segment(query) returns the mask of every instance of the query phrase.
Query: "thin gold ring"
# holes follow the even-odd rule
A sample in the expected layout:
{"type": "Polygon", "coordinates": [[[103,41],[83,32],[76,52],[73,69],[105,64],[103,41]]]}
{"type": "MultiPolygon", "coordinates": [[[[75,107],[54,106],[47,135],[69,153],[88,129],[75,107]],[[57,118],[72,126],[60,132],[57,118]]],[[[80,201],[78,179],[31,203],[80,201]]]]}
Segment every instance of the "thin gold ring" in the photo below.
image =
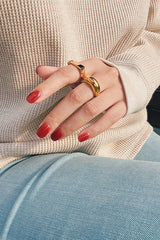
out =
{"type": "Polygon", "coordinates": [[[83,77],[85,78],[81,80],[82,83],[86,83],[89,84],[92,89],[93,93],[95,97],[99,96],[100,92],[100,86],[98,82],[94,77],[90,76],[85,76],[87,77],[83,77]]]}
{"type": "Polygon", "coordinates": [[[69,60],[67,64],[70,65],[70,64],[76,67],[80,72],[80,77],[83,78],[85,77],[85,65],[84,67],[81,63],[71,60],[70,61],[69,60]]]}

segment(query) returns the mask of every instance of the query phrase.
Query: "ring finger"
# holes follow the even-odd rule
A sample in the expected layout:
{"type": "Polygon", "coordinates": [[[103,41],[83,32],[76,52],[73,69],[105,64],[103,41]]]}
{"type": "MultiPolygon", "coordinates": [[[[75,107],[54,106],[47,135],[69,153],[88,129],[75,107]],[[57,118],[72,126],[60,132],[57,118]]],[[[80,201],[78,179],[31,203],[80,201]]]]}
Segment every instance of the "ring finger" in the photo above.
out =
{"type": "Polygon", "coordinates": [[[120,92],[118,95],[119,90],[118,92],[116,88],[111,88],[104,90],[99,96],[90,100],[75,113],[63,123],[53,132],[51,136],[52,140],[57,140],[61,138],[62,136],[65,137],[69,135],[80,128],[100,114],[113,105],[119,101],[122,100],[123,96],[120,92]]]}

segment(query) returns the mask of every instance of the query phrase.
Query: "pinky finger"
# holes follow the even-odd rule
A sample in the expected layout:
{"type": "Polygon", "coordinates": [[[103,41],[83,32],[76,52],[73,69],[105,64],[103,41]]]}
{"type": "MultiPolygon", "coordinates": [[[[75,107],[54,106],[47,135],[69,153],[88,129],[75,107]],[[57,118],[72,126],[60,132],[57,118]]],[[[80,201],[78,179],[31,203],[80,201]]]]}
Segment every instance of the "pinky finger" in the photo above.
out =
{"type": "Polygon", "coordinates": [[[79,141],[82,142],[90,138],[92,138],[100,134],[104,131],[109,128],[115,123],[123,117],[126,113],[127,109],[126,104],[124,101],[120,101],[107,110],[98,120],[88,127],[84,129],[83,130],[79,135],[78,138],[79,141]]]}

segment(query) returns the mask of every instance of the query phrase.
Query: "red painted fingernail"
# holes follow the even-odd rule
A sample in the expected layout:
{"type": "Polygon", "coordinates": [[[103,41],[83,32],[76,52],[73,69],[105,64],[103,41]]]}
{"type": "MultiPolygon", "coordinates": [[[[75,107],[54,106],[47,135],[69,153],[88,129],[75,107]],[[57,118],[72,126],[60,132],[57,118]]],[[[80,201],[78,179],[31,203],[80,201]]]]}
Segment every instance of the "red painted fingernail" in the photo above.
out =
{"type": "Polygon", "coordinates": [[[39,65],[38,67],[37,65],[36,72],[38,75],[38,71],[39,67],[43,66],[44,65],[39,65]]]}
{"type": "Polygon", "coordinates": [[[60,128],[57,129],[52,133],[51,138],[54,142],[55,141],[61,139],[63,136],[63,134],[60,128]]]}
{"type": "Polygon", "coordinates": [[[36,69],[36,73],[38,74],[38,66],[36,69]]]}
{"type": "Polygon", "coordinates": [[[41,94],[40,95],[40,91],[36,90],[32,92],[27,96],[26,100],[30,103],[33,103],[39,98],[41,94]]]}
{"type": "Polygon", "coordinates": [[[39,128],[37,131],[37,133],[38,137],[42,138],[46,136],[50,131],[50,127],[47,123],[43,123],[39,128]]]}
{"type": "Polygon", "coordinates": [[[86,133],[83,133],[80,135],[78,137],[79,142],[82,142],[90,138],[89,133],[85,132],[86,133]]]}

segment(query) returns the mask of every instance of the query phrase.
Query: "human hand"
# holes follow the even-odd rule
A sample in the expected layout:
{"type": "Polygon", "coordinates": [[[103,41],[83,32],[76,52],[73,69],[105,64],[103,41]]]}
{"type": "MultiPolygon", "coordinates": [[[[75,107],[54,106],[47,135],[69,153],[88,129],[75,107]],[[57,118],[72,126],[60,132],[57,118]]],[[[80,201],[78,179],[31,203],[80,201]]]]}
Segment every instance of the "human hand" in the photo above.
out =
{"type": "Polygon", "coordinates": [[[78,139],[81,142],[98,135],[109,128],[126,114],[127,110],[127,106],[125,94],[118,70],[114,67],[109,66],[101,60],[97,58],[93,58],[80,62],[80,63],[85,66],[85,75],[93,76],[98,82],[100,86],[100,95],[95,98],[91,87],[86,83],[81,83],[78,81],[80,78],[80,72],[75,66],[69,65],[64,67],[38,66],[36,69],[37,74],[45,81],[38,85],[27,98],[28,103],[39,103],[43,101],[60,89],[65,86],[75,84],[73,89],[69,92],[45,118],[39,127],[37,134],[41,139],[49,134],[50,134],[53,141],[58,140],[71,134],[80,128],[100,114],[103,113],[98,119],[80,132],[78,139]]]}

